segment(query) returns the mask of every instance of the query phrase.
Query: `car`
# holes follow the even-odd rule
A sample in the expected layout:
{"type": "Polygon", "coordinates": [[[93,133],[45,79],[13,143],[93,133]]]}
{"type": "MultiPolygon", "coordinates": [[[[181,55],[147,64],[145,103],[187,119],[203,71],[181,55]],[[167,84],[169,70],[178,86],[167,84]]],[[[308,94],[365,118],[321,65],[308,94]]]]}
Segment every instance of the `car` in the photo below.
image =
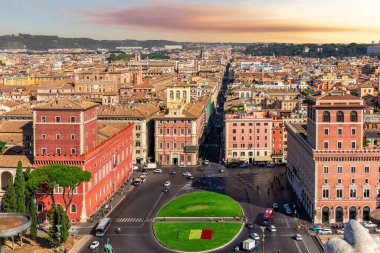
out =
{"type": "Polygon", "coordinates": [[[266,167],[271,168],[277,166],[275,164],[269,163],[266,165],[266,167]]]}
{"type": "Polygon", "coordinates": [[[371,222],[372,221],[369,221],[365,223],[364,226],[364,227],[369,228],[375,228],[378,226],[376,224],[371,222]]]}
{"type": "Polygon", "coordinates": [[[277,203],[273,203],[272,208],[274,209],[278,209],[279,207],[277,203]]]}
{"type": "Polygon", "coordinates": [[[162,173],[163,172],[162,169],[156,169],[152,171],[155,173],[162,173]]]}
{"type": "Polygon", "coordinates": [[[254,223],[250,221],[251,222],[248,222],[246,226],[251,229],[255,228],[254,227],[254,223]]]}
{"type": "Polygon", "coordinates": [[[209,165],[209,159],[208,161],[207,159],[203,161],[204,166],[205,165],[209,165]]]}
{"type": "Polygon", "coordinates": [[[220,168],[219,173],[224,173],[224,171],[225,170],[221,169],[220,168]]]}
{"type": "Polygon", "coordinates": [[[380,233],[380,228],[376,228],[375,231],[376,233],[380,233]]]}
{"type": "Polygon", "coordinates": [[[320,234],[324,235],[328,234],[332,234],[332,230],[329,228],[321,228],[323,229],[319,229],[317,233],[320,234]]]}
{"type": "Polygon", "coordinates": [[[289,208],[285,210],[285,212],[287,215],[291,215],[292,214],[292,210],[289,208]]]}
{"type": "Polygon", "coordinates": [[[176,171],[175,170],[171,170],[170,173],[172,175],[176,175],[176,171]]]}
{"type": "Polygon", "coordinates": [[[165,187],[169,187],[171,185],[170,181],[166,181],[163,185],[165,187]]]}
{"type": "Polygon", "coordinates": [[[164,187],[162,191],[165,193],[167,193],[169,191],[169,187],[164,187]]]}
{"type": "Polygon", "coordinates": [[[302,240],[302,235],[300,234],[295,234],[293,237],[295,240],[300,241],[302,240]]]}
{"type": "Polygon", "coordinates": [[[290,207],[288,203],[284,203],[286,204],[283,204],[284,209],[289,209],[290,207]]]}
{"type": "Polygon", "coordinates": [[[268,227],[268,230],[271,232],[276,232],[277,230],[275,226],[273,225],[272,225],[268,227]]]}
{"type": "Polygon", "coordinates": [[[260,240],[260,238],[258,234],[256,233],[252,233],[251,232],[250,237],[255,240],[260,240]]]}
{"type": "Polygon", "coordinates": [[[100,244],[99,241],[94,241],[90,244],[89,248],[90,246],[90,249],[94,250],[95,249],[98,247],[99,247],[100,244]]]}
{"type": "Polygon", "coordinates": [[[186,166],[184,162],[180,162],[179,167],[182,168],[186,168],[186,166]]]}
{"type": "Polygon", "coordinates": [[[339,228],[336,232],[339,234],[344,234],[344,228],[340,229],[339,228]]]}
{"type": "Polygon", "coordinates": [[[183,172],[182,175],[186,177],[188,176],[192,176],[190,172],[183,172]]]}
{"type": "Polygon", "coordinates": [[[186,178],[190,180],[194,179],[194,178],[191,174],[190,176],[186,176],[186,178]]]}
{"type": "Polygon", "coordinates": [[[247,163],[243,163],[238,166],[241,168],[247,168],[248,166],[248,164],[247,163]]]}
{"type": "Polygon", "coordinates": [[[133,165],[133,170],[139,170],[139,166],[137,165],[133,165]]]}

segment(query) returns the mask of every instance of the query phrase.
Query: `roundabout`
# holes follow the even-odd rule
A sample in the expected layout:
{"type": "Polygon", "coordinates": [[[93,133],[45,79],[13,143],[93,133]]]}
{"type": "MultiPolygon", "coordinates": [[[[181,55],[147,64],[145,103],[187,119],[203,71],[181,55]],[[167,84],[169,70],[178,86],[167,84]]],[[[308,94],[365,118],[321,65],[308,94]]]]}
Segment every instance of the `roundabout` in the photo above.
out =
{"type": "Polygon", "coordinates": [[[230,243],[239,233],[243,227],[243,223],[235,221],[235,217],[240,217],[244,215],[240,205],[230,197],[220,194],[212,192],[193,192],[179,197],[169,202],[158,212],[156,221],[153,225],[153,230],[157,240],[165,247],[174,251],[187,252],[203,252],[215,250],[223,247],[230,243]]]}

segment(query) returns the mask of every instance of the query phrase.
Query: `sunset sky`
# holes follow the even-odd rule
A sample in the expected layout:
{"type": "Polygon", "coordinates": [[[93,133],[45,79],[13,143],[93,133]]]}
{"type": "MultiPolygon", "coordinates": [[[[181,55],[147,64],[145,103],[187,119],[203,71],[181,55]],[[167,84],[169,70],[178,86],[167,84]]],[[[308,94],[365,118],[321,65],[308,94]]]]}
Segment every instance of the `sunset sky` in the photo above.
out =
{"type": "Polygon", "coordinates": [[[360,42],[369,43],[373,40],[380,41],[380,1],[374,0],[237,0],[202,1],[181,0],[64,0],[14,0],[1,2],[3,24],[0,27],[0,35],[24,33],[70,37],[88,37],[98,39],[164,39],[180,41],[219,42],[314,42],[318,43],[329,42],[360,42]]]}

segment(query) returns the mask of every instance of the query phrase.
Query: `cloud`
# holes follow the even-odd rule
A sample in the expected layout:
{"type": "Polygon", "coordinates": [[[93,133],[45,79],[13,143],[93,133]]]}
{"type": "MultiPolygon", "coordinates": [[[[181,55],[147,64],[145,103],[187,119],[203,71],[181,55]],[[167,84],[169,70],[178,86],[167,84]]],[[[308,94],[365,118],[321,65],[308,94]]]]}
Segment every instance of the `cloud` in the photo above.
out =
{"type": "Polygon", "coordinates": [[[92,22],[108,26],[114,26],[132,28],[145,31],[181,33],[199,33],[238,34],[245,33],[249,34],[258,33],[324,33],[355,32],[360,30],[350,27],[316,25],[306,20],[292,19],[282,19],[275,13],[270,13],[266,11],[251,10],[219,4],[189,3],[184,3],[165,1],[163,3],[149,2],[142,5],[133,5],[126,7],[107,7],[82,10],[80,14],[92,22]]]}

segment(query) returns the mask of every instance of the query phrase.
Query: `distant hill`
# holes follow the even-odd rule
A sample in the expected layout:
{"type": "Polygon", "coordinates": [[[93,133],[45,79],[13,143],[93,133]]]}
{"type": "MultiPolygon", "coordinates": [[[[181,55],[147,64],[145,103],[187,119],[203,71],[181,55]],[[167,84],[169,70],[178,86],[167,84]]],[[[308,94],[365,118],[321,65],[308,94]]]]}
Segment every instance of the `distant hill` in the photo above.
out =
{"type": "Polygon", "coordinates": [[[0,49],[22,49],[37,50],[60,49],[64,48],[67,49],[72,48],[95,49],[115,49],[115,47],[130,46],[140,46],[144,48],[158,47],[162,47],[166,45],[176,45],[181,44],[174,41],[158,40],[147,40],[143,41],[135,40],[98,40],[86,38],[64,38],[56,36],[35,35],[23,34],[19,34],[15,35],[6,35],[0,36],[0,49]]]}

